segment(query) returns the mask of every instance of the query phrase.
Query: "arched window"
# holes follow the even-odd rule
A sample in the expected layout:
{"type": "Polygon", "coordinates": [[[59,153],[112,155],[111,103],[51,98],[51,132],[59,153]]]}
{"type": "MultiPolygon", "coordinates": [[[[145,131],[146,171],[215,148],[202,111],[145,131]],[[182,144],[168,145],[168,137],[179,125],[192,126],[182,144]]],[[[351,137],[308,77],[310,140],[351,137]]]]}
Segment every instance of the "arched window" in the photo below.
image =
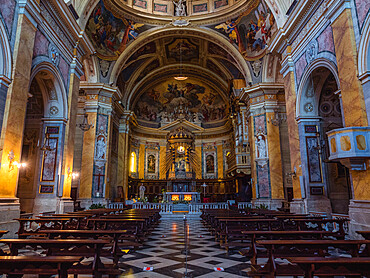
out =
{"type": "Polygon", "coordinates": [[[134,152],[131,153],[130,164],[130,172],[132,173],[136,173],[136,167],[137,169],[136,165],[137,161],[136,153],[134,152]]]}

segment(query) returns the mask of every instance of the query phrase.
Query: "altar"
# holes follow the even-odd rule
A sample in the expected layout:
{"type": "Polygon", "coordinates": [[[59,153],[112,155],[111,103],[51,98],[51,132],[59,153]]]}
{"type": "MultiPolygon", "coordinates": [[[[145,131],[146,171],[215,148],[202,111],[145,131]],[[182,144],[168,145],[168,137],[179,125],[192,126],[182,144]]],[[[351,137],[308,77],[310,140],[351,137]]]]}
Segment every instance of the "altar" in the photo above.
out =
{"type": "Polygon", "coordinates": [[[184,201],[191,202],[195,203],[200,202],[200,193],[196,192],[166,192],[165,195],[166,201],[170,202],[179,201],[184,201]]]}

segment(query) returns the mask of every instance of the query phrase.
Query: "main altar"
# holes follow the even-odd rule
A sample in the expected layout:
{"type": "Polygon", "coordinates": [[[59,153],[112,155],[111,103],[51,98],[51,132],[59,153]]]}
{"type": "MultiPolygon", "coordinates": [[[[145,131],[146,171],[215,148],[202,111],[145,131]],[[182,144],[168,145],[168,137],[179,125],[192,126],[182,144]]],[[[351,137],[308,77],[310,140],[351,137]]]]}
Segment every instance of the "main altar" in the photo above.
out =
{"type": "Polygon", "coordinates": [[[195,180],[195,171],[198,161],[194,149],[194,135],[183,127],[182,126],[168,133],[167,142],[167,153],[166,166],[168,183],[167,184],[167,190],[165,197],[167,202],[200,202],[200,193],[195,191],[196,187],[195,180]]]}

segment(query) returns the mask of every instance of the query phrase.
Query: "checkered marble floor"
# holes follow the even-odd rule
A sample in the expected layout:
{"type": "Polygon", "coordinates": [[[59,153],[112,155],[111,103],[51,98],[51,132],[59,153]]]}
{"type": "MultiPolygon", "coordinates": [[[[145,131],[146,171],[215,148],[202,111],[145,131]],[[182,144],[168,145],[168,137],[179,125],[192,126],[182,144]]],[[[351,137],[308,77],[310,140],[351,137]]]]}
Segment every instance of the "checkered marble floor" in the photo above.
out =
{"type": "Polygon", "coordinates": [[[246,273],[250,270],[250,262],[245,258],[237,253],[233,254],[227,254],[225,250],[221,249],[218,244],[203,225],[199,218],[191,218],[187,220],[189,235],[189,241],[188,248],[190,252],[187,257],[182,252],[185,246],[184,241],[184,220],[181,218],[168,218],[162,217],[160,224],[155,229],[146,241],[143,247],[133,253],[129,253],[122,258],[120,262],[120,268],[123,270],[122,277],[184,277],[186,270],[186,258],[187,260],[187,269],[188,277],[247,277],[246,273]],[[143,267],[153,267],[153,270],[149,272],[143,271],[143,267]],[[221,272],[215,271],[214,267],[220,267],[225,270],[221,272]]]}

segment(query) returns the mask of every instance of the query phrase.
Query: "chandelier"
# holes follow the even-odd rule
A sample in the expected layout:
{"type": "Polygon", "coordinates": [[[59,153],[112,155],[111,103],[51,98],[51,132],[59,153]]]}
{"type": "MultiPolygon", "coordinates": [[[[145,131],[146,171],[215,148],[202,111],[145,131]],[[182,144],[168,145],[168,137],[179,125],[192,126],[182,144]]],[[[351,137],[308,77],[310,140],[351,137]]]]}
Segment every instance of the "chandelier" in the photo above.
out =
{"type": "Polygon", "coordinates": [[[178,76],[174,77],[175,80],[179,81],[183,81],[188,79],[188,77],[184,76],[182,70],[182,46],[183,40],[181,40],[180,45],[180,50],[179,48],[180,56],[180,71],[178,76]]]}

